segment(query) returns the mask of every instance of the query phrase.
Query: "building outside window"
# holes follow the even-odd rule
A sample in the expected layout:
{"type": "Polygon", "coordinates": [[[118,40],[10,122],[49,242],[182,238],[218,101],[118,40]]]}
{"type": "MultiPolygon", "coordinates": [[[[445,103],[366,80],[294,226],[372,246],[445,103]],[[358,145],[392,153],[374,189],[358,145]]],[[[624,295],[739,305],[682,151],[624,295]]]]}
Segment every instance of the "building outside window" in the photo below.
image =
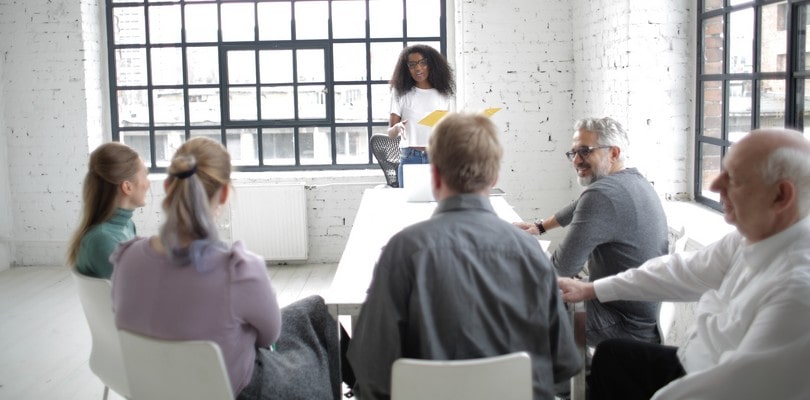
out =
{"type": "Polygon", "coordinates": [[[108,44],[113,139],[135,147],[150,166],[150,171],[164,171],[177,147],[193,136],[207,136],[220,141],[228,148],[235,166],[241,170],[363,169],[374,162],[367,141],[373,133],[384,133],[388,125],[390,98],[388,83],[401,48],[418,43],[430,45],[446,55],[446,0],[197,0],[155,1],[107,0],[108,44]]]}
{"type": "Polygon", "coordinates": [[[810,115],[806,82],[810,74],[810,44],[806,38],[809,4],[805,1],[700,0],[698,4],[698,35],[699,39],[697,93],[695,160],[695,196],[698,201],[719,209],[719,194],[709,192],[711,182],[721,171],[723,158],[730,147],[754,128],[785,127],[798,129],[809,136],[810,126],[804,122],[810,115]]]}

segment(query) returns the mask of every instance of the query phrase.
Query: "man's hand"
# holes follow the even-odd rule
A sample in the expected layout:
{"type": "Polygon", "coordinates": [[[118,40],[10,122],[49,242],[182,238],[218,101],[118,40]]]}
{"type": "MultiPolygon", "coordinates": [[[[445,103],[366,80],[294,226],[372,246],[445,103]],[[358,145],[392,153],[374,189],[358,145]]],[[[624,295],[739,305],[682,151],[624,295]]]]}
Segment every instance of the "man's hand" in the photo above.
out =
{"type": "Polygon", "coordinates": [[[537,235],[540,233],[539,232],[536,226],[532,223],[529,223],[520,221],[518,222],[513,222],[513,224],[521,229],[526,232],[533,235],[537,235]]]}
{"type": "Polygon", "coordinates": [[[582,281],[569,278],[558,278],[558,285],[562,293],[562,300],[570,303],[593,299],[596,295],[593,287],[593,283],[589,282],[582,282],[582,281]]]}

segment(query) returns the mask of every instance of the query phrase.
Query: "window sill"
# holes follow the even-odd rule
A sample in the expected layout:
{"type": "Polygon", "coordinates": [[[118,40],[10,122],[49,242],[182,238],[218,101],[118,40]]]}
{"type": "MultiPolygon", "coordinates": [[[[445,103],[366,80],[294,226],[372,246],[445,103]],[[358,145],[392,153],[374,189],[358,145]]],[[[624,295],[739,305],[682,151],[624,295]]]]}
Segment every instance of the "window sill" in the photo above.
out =
{"type": "Polygon", "coordinates": [[[734,226],[727,223],[721,213],[698,203],[692,202],[665,200],[662,204],[666,213],[670,229],[676,232],[683,232],[686,238],[685,250],[698,250],[718,240],[727,234],[735,230],[734,226]]]}

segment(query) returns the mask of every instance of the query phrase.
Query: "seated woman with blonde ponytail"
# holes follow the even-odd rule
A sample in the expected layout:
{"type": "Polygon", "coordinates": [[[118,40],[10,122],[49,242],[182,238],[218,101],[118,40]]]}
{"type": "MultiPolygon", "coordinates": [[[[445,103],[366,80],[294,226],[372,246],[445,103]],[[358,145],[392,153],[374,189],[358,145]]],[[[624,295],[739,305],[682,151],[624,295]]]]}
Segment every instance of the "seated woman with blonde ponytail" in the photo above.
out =
{"type": "Polygon", "coordinates": [[[275,293],[270,283],[264,259],[246,249],[241,240],[229,245],[219,239],[215,220],[220,206],[225,204],[232,190],[230,174],[232,169],[229,153],[219,142],[201,136],[189,140],[178,149],[171,162],[165,184],[166,197],[163,202],[165,220],[157,237],[135,239],[121,245],[112,257],[115,267],[112,279],[112,291],[117,327],[138,333],[168,340],[214,340],[222,351],[236,399],[322,399],[339,397],[339,350],[336,321],[329,315],[322,298],[315,296],[298,301],[280,310],[275,293]],[[278,351],[269,350],[275,342],[278,351]]]}

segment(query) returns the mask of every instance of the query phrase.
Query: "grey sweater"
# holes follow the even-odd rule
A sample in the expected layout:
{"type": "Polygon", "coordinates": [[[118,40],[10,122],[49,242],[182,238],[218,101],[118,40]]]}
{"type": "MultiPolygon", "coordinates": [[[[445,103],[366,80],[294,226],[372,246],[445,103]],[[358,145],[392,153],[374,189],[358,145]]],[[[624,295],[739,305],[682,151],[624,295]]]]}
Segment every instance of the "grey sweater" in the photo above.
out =
{"type": "MultiPolygon", "coordinates": [[[[578,200],[557,212],[554,216],[560,225],[568,228],[567,234],[552,256],[553,265],[560,276],[573,276],[580,272],[587,260],[590,280],[594,281],[639,266],[649,259],[666,254],[668,249],[667,221],[660,200],[650,184],[635,168],[627,168],[593,182],[583,191],[578,200]]],[[[623,337],[656,342],[657,338],[657,316],[660,303],[650,302],[620,301],[602,303],[595,299],[586,303],[587,317],[586,339],[590,346],[610,337],[623,337]]]]}

